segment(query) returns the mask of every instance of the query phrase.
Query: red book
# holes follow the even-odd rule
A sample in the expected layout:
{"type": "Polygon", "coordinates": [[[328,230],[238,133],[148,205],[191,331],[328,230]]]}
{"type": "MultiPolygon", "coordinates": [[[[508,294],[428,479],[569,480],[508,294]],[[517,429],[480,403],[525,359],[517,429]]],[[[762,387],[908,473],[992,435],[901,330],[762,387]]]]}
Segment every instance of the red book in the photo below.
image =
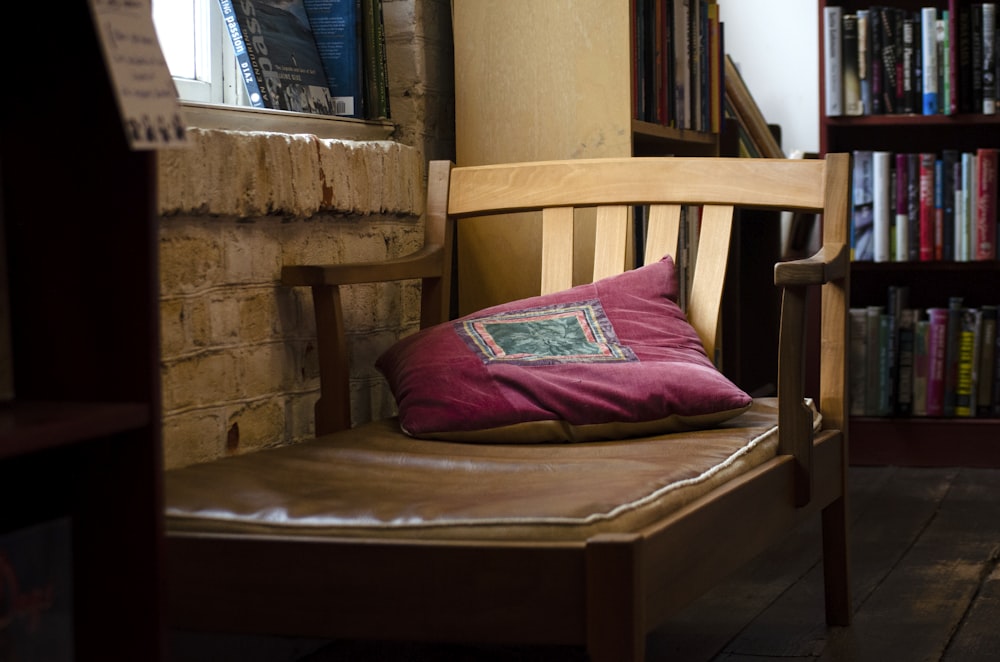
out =
{"type": "Polygon", "coordinates": [[[976,156],[976,160],[978,188],[976,209],[974,260],[995,260],[997,256],[997,200],[998,196],[997,181],[998,156],[1000,149],[996,148],[978,148],[976,156]]]}
{"type": "Polygon", "coordinates": [[[919,255],[921,261],[931,261],[935,259],[936,214],[934,194],[935,168],[936,155],[932,153],[920,153],[919,170],[919,232],[920,250],[919,255]]]}
{"type": "Polygon", "coordinates": [[[942,416],[944,409],[944,395],[946,360],[946,348],[948,317],[948,310],[944,308],[931,308],[927,310],[929,319],[928,338],[926,414],[930,416],[942,416]]]}

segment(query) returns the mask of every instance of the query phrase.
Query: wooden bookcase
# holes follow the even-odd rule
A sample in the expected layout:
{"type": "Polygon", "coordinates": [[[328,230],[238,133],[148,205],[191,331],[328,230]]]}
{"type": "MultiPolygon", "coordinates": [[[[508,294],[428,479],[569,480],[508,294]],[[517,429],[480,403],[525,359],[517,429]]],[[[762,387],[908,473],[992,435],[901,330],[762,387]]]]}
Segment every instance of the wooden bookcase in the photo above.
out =
{"type": "MultiPolygon", "coordinates": [[[[898,152],[939,152],[947,147],[972,152],[978,147],[1000,147],[1000,115],[973,113],[950,115],[912,115],[826,116],[824,67],[825,37],[823,26],[823,11],[826,6],[842,6],[845,13],[868,8],[872,3],[854,0],[819,1],[819,26],[820,147],[823,153],[870,149],[898,152]]],[[[853,417],[850,426],[852,463],[948,466],[1000,466],[1000,418],[893,418],[853,417]]],[[[999,303],[1000,265],[997,261],[973,262],[883,262],[856,261],[852,264],[851,306],[885,305],[888,285],[910,285],[910,307],[947,306],[948,296],[963,296],[968,306],[999,303]]],[[[884,4],[916,11],[925,5],[948,9],[947,1],[922,2],[915,0],[897,0],[884,4]]]]}
{"type": "Polygon", "coordinates": [[[9,318],[0,334],[8,347],[12,393],[0,406],[0,538],[51,521],[68,522],[69,540],[71,649],[74,660],[162,660],[160,575],[162,527],[156,199],[154,153],[129,151],[86,1],[73,0],[64,4],[60,21],[49,21],[41,5],[29,11],[26,23],[47,24],[46,38],[59,48],[40,49],[30,65],[9,71],[8,89],[18,91],[0,112],[0,225],[7,247],[0,264],[5,270],[9,318]],[[56,85],[46,72],[62,72],[56,85]]]}
{"type": "MultiPolygon", "coordinates": [[[[453,4],[457,161],[461,166],[532,160],[650,155],[716,155],[719,150],[718,134],[671,128],[633,118],[631,84],[634,66],[632,28],[634,0],[506,0],[502,2],[462,2],[453,4]]],[[[539,263],[532,257],[540,242],[515,215],[501,228],[465,224],[459,238],[460,312],[469,312],[504,300],[526,296],[538,285],[539,273],[522,265],[539,263]]]]}

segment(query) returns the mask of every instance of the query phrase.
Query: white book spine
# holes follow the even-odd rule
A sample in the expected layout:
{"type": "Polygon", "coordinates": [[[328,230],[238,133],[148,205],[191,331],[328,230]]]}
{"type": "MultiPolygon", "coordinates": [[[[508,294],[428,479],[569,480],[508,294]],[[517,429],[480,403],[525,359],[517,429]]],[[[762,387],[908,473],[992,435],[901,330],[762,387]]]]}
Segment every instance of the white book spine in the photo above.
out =
{"type": "Polygon", "coordinates": [[[875,151],[873,155],[873,217],[874,239],[873,261],[878,262],[887,262],[891,260],[890,249],[891,245],[890,228],[894,214],[891,204],[891,165],[893,154],[888,151],[875,151]]]}
{"type": "Polygon", "coordinates": [[[827,116],[840,116],[843,112],[842,51],[842,24],[843,8],[838,6],[824,7],[825,51],[824,63],[825,83],[825,111],[827,116]]]}
{"type": "Polygon", "coordinates": [[[936,7],[923,7],[921,11],[921,51],[922,67],[921,71],[923,104],[922,108],[925,115],[931,115],[939,113],[938,73],[937,11],[936,7]]]}

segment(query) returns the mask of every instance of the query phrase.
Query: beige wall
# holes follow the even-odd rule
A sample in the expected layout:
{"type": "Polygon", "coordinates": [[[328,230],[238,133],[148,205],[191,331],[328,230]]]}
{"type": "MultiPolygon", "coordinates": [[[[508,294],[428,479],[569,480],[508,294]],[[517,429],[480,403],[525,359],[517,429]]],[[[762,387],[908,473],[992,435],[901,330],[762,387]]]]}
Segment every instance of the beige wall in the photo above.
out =
{"type": "MultiPolygon", "coordinates": [[[[308,290],[279,285],[281,264],[339,262],[401,255],[416,248],[422,238],[425,161],[432,158],[454,158],[450,4],[447,0],[385,0],[384,7],[389,54],[390,100],[395,131],[391,141],[320,140],[316,136],[192,129],[190,149],[161,151],[159,156],[160,264],[165,467],[170,468],[312,437],[312,405],[318,396],[315,332],[308,290]]],[[[344,294],[350,348],[357,365],[367,364],[394,340],[417,327],[419,289],[416,282],[382,286],[357,286],[344,294]]],[[[353,414],[356,422],[384,416],[395,408],[382,378],[370,368],[356,368],[352,376],[353,414]]]]}

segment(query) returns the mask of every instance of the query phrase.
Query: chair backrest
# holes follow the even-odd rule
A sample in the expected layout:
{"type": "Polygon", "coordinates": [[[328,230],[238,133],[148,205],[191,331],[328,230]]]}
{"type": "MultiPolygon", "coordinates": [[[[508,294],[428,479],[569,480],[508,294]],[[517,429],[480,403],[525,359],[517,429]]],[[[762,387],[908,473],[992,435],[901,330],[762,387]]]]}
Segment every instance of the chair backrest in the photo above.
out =
{"type": "MultiPolygon", "coordinates": [[[[829,159],[813,160],[681,157],[586,159],[452,168],[445,161],[432,164],[431,214],[441,214],[446,206],[448,219],[538,210],[543,216],[541,294],[572,286],[574,208],[596,207],[596,232],[593,269],[594,280],[625,270],[631,209],[638,205],[649,205],[644,262],[655,261],[668,254],[676,260],[682,206],[701,208],[697,258],[686,311],[710,357],[714,356],[721,316],[722,296],[735,207],[821,213],[824,217],[824,245],[847,244],[847,155],[831,155],[829,159]],[[436,173],[437,181],[448,182],[446,203],[432,191],[436,173]]],[[[445,227],[445,217],[428,218],[429,226],[445,227]]]]}

